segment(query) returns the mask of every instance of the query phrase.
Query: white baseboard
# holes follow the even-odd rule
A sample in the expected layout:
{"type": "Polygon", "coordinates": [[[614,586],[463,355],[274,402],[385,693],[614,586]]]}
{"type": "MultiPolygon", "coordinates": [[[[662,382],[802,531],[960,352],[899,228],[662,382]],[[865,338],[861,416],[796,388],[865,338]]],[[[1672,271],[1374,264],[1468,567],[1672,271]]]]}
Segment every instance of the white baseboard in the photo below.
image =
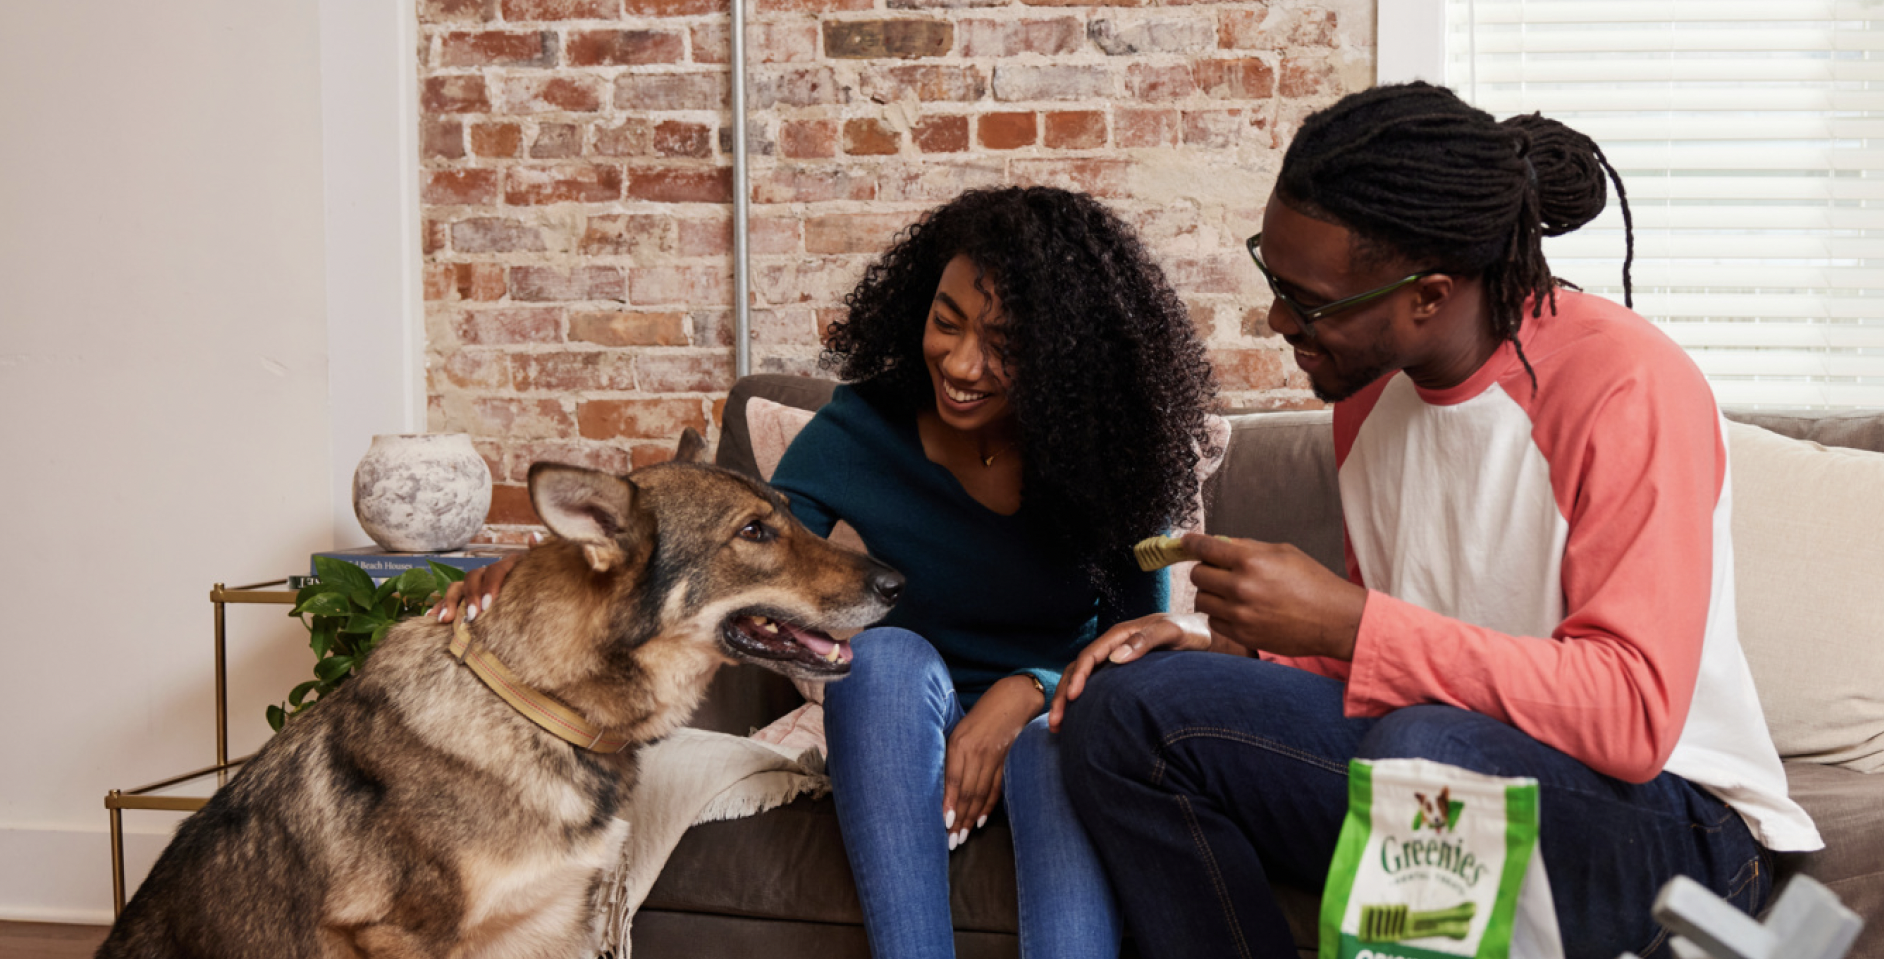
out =
{"type": "MultiPolygon", "coordinates": [[[[0,825],[0,908],[0,920],[92,924],[109,924],[113,918],[110,845],[105,812],[101,807],[97,829],[65,826],[0,825]]],[[[181,814],[134,810],[125,812],[126,895],[128,900],[170,838],[171,831],[183,818],[181,814]]]]}

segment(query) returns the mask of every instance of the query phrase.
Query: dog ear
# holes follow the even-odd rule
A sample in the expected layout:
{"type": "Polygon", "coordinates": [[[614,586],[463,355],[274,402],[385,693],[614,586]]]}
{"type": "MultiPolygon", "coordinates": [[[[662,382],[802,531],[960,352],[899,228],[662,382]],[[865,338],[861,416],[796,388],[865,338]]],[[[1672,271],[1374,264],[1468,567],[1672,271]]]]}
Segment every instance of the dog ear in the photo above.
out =
{"type": "Polygon", "coordinates": [[[626,478],[584,468],[550,463],[535,463],[529,471],[528,482],[533,507],[551,531],[563,539],[579,544],[592,570],[605,573],[627,561],[625,546],[644,536],[641,512],[636,508],[637,487],[626,478]]]}
{"type": "Polygon", "coordinates": [[[706,444],[704,439],[693,427],[687,427],[681,437],[673,460],[682,463],[702,463],[706,461],[706,444]]]}

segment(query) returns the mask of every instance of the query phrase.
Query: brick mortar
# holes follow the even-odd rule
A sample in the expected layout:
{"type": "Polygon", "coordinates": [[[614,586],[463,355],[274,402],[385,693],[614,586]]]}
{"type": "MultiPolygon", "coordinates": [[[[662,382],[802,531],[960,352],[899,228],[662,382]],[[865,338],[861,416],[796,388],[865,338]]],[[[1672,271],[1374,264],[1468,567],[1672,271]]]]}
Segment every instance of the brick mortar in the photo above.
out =
{"type": "MultiPolygon", "coordinates": [[[[749,16],[753,209],[754,370],[812,371],[820,351],[814,338],[872,257],[888,231],[967,187],[1022,182],[1087,183],[1144,234],[1222,365],[1225,405],[1283,409],[1317,405],[1259,315],[1267,294],[1238,258],[1259,214],[1289,129],[1309,110],[1371,80],[1372,4],[1361,0],[1301,0],[1141,7],[971,6],[897,10],[878,0],[859,10],[766,9],[749,16]],[[997,113],[1033,114],[1033,142],[1009,150],[982,147],[976,118],[997,113]],[[852,37],[852,49],[940,54],[882,59],[829,58],[824,25],[880,23],[888,33],[852,37]],[[1098,121],[1054,127],[1047,118],[1058,113],[1098,113],[1098,121]],[[1198,65],[1209,60],[1253,63],[1254,74],[1198,65]],[[921,101],[912,85],[926,82],[944,98],[921,101]],[[896,150],[886,155],[847,155],[847,147],[896,150]],[[1135,88],[1169,99],[1134,99],[1135,88]]],[[[670,449],[672,437],[586,437],[614,416],[645,417],[640,428],[661,430],[674,414],[705,422],[713,439],[731,368],[730,119],[723,90],[730,77],[723,12],[572,20],[451,21],[476,9],[469,0],[420,0],[419,57],[429,420],[432,428],[468,431],[514,487],[518,458],[559,450],[597,462],[645,464],[670,449]],[[518,281],[542,296],[607,292],[613,299],[518,299],[518,281]],[[577,55],[649,59],[647,63],[569,65],[577,55]],[[684,99],[619,103],[623,85],[639,97],[684,99]],[[565,109],[589,97],[597,109],[565,109]],[[537,55],[554,64],[515,63],[537,55]]],[[[524,528],[499,523],[486,537],[515,542],[524,528]]],[[[816,7],[820,3],[766,0],[768,6],[816,7]]]]}

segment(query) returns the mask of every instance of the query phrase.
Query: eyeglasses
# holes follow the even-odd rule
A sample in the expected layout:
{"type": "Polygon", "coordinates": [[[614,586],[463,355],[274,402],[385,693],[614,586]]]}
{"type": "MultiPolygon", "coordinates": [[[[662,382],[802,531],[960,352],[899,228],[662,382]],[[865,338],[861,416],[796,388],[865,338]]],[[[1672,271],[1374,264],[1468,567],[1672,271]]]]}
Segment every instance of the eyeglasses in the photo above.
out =
{"type": "Polygon", "coordinates": [[[1304,332],[1312,335],[1312,324],[1331,315],[1379,298],[1426,277],[1436,275],[1444,271],[1432,270],[1416,273],[1376,289],[1340,299],[1314,308],[1305,307],[1282,290],[1277,279],[1263,262],[1258,252],[1262,236],[1260,232],[1247,239],[1246,244],[1249,253],[1266,280],[1275,298],[1285,304],[1295,315],[1304,328],[1304,332]]]}

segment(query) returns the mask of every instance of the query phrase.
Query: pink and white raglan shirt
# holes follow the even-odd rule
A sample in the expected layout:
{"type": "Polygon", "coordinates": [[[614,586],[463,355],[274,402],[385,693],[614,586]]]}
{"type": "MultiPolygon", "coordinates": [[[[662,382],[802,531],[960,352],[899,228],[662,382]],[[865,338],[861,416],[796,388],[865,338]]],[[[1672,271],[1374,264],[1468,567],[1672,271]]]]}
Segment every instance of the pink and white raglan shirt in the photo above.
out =
{"type": "Polygon", "coordinates": [[[1775,850],[1810,850],[1823,846],[1813,822],[1791,799],[1737,636],[1732,553],[1730,479],[1723,421],[1704,377],[1677,344],[1636,313],[1602,298],[1560,289],[1556,314],[1524,319],[1522,343],[1537,376],[1535,389],[1509,342],[1463,384],[1440,392],[1421,389],[1402,372],[1383,378],[1334,408],[1334,425],[1350,579],[1370,588],[1352,663],[1313,658],[1281,661],[1346,680],[1345,709],[1350,716],[1376,716],[1421,702],[1453,705],[1501,720],[1615,778],[1642,783],[1666,770],[1699,785],[1739,812],[1761,844],[1775,850]]]}

